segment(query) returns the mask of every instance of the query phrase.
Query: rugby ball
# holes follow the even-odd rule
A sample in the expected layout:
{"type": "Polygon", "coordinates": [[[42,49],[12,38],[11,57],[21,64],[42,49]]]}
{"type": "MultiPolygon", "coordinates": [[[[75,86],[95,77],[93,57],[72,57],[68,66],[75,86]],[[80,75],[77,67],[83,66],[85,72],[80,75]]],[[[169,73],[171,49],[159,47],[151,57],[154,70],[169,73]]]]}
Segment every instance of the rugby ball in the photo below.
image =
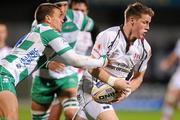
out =
{"type": "Polygon", "coordinates": [[[116,99],[119,95],[119,91],[118,93],[114,88],[107,84],[103,82],[98,82],[95,84],[94,85],[91,91],[91,94],[94,100],[99,103],[109,103],[116,99]]]}

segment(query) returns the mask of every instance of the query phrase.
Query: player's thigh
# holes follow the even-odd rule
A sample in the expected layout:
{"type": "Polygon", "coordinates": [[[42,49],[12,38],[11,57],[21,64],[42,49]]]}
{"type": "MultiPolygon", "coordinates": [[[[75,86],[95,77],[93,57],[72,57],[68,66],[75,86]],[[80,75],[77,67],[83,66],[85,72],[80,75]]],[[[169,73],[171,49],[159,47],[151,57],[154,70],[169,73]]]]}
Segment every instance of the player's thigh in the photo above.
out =
{"type": "Polygon", "coordinates": [[[109,114],[110,116],[112,112],[112,116],[111,120],[117,120],[113,118],[116,118],[116,115],[112,106],[113,105],[107,104],[102,104],[98,103],[93,100],[90,102],[86,105],[85,104],[83,111],[84,109],[84,113],[85,113],[87,118],[97,119],[101,119],[102,117],[106,120],[109,120],[105,118],[109,118],[109,114]]]}
{"type": "Polygon", "coordinates": [[[68,98],[76,97],[77,96],[77,92],[78,78],[77,74],[73,74],[69,76],[67,76],[65,77],[56,81],[56,83],[59,87],[58,95],[61,99],[68,98]]]}
{"type": "Polygon", "coordinates": [[[41,104],[34,101],[32,101],[31,105],[31,109],[34,111],[47,111],[49,109],[50,105],[51,104],[41,104]]]}
{"type": "Polygon", "coordinates": [[[15,85],[14,87],[14,82],[15,80],[11,77],[7,75],[0,75],[0,104],[1,114],[9,115],[10,113],[10,115],[14,113],[13,117],[14,116],[17,116],[18,110],[18,104],[16,94],[15,85]]]}
{"type": "Polygon", "coordinates": [[[173,104],[174,104],[179,100],[180,90],[180,89],[172,88],[174,87],[169,87],[166,93],[165,98],[166,103],[173,104]]]}
{"type": "Polygon", "coordinates": [[[76,95],[77,97],[77,89],[75,88],[70,88],[66,89],[60,92],[62,93],[58,95],[58,100],[59,98],[60,103],[62,106],[65,112],[65,114],[74,115],[79,107],[79,103],[78,103],[77,99],[76,95]]]}
{"type": "Polygon", "coordinates": [[[57,87],[54,82],[54,80],[50,79],[45,79],[38,76],[34,76],[36,77],[34,78],[31,90],[32,101],[33,101],[40,104],[51,104],[54,99],[55,89],[56,87],[57,89],[57,87]]]}
{"type": "Polygon", "coordinates": [[[73,119],[74,120],[88,120],[86,119],[81,117],[77,114],[76,114],[73,119]]]}
{"type": "Polygon", "coordinates": [[[0,117],[4,117],[11,116],[9,117],[13,118],[11,117],[16,118],[18,117],[18,102],[16,97],[15,94],[10,91],[4,90],[5,91],[1,91],[0,94],[0,110],[2,115],[3,113],[3,116],[0,116],[0,117]]]}
{"type": "Polygon", "coordinates": [[[67,88],[69,89],[65,89],[61,91],[59,92],[61,93],[58,93],[59,98],[62,99],[70,98],[78,96],[77,95],[77,88],[67,88]]]}
{"type": "Polygon", "coordinates": [[[108,110],[106,111],[105,111],[99,114],[97,118],[97,120],[119,120],[114,110],[108,110]]]}

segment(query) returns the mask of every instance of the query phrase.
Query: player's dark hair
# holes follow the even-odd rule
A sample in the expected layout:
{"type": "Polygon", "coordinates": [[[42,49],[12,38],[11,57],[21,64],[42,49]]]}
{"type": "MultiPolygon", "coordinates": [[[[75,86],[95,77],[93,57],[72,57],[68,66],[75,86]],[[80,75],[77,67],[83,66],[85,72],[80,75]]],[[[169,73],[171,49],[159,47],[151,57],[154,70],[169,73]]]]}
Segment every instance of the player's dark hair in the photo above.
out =
{"type": "Polygon", "coordinates": [[[83,3],[84,3],[87,8],[87,10],[89,10],[89,6],[87,0],[71,0],[70,4],[70,8],[72,8],[72,4],[83,3]]]}
{"type": "Polygon", "coordinates": [[[48,3],[44,3],[40,4],[37,8],[35,12],[35,16],[34,14],[35,18],[35,20],[36,20],[38,24],[44,22],[45,18],[48,14],[50,17],[53,13],[54,8],[55,9],[59,9],[58,6],[54,5],[56,4],[48,3]]]}
{"type": "Polygon", "coordinates": [[[68,2],[70,0],[47,0],[47,2],[51,3],[55,3],[67,1],[68,2]]]}
{"type": "Polygon", "coordinates": [[[153,15],[154,17],[154,11],[150,8],[145,5],[141,4],[143,3],[137,2],[129,5],[128,6],[124,13],[125,18],[128,22],[128,20],[130,16],[134,16],[141,17],[142,14],[147,14],[152,17],[153,15]]]}
{"type": "Polygon", "coordinates": [[[7,23],[5,21],[1,20],[0,19],[0,24],[3,25],[5,25],[6,27],[7,23]]]}

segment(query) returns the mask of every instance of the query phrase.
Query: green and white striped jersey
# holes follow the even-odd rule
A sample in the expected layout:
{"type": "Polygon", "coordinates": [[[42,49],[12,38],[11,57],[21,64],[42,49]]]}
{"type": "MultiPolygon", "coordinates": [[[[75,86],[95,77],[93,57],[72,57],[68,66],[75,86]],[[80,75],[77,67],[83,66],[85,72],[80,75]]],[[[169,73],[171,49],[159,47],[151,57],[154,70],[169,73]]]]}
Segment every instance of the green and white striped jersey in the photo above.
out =
{"type": "Polygon", "coordinates": [[[69,45],[68,43],[64,42],[63,38],[60,33],[54,30],[49,26],[47,24],[43,23],[44,24],[40,24],[35,27],[25,36],[21,39],[20,39],[16,45],[12,50],[9,55],[8,55],[0,61],[0,65],[2,66],[9,71],[10,74],[14,77],[15,81],[15,85],[25,78],[30,74],[31,74],[36,67],[39,62],[41,62],[45,63],[47,61],[42,61],[43,55],[47,54],[47,57],[51,57],[55,52],[59,55],[61,55],[68,51],[68,50],[72,49],[69,45]]]}
{"type": "Polygon", "coordinates": [[[67,20],[64,24],[63,22],[62,29],[62,35],[67,41],[70,45],[71,47],[75,47],[74,46],[77,40],[77,36],[80,31],[87,31],[87,32],[91,31],[94,25],[94,24],[93,20],[89,17],[85,15],[80,11],[76,11],[69,9],[67,12],[66,16],[67,20]]]}
{"type": "MultiPolygon", "coordinates": [[[[94,25],[94,24],[93,20],[89,17],[85,15],[80,11],[77,11],[70,9],[69,8],[66,14],[66,17],[67,19],[65,23],[63,23],[62,28],[62,32],[61,32],[63,37],[65,38],[66,42],[68,42],[71,47],[74,47],[76,43],[78,36],[79,35],[81,31],[91,31],[94,25]]],[[[77,69],[72,66],[67,65],[64,69],[64,70],[59,72],[59,73],[54,72],[50,70],[49,71],[45,68],[44,67],[36,72],[35,73],[34,75],[38,75],[39,76],[42,72],[41,77],[46,78],[51,78],[58,79],[62,78],[66,76],[73,75],[71,74],[77,73],[77,69]]],[[[53,59],[55,60],[59,59],[58,56],[53,59]]]]}

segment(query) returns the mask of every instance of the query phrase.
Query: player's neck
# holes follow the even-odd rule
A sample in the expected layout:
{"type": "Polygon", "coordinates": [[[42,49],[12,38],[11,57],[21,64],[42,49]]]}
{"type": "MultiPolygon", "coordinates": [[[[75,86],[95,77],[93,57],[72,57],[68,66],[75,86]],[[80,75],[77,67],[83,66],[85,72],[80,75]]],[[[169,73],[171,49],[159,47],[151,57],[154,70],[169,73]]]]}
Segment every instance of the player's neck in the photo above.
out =
{"type": "Polygon", "coordinates": [[[123,28],[124,33],[129,43],[131,43],[135,41],[137,39],[134,37],[133,36],[131,27],[127,26],[129,25],[124,25],[123,28]]]}

